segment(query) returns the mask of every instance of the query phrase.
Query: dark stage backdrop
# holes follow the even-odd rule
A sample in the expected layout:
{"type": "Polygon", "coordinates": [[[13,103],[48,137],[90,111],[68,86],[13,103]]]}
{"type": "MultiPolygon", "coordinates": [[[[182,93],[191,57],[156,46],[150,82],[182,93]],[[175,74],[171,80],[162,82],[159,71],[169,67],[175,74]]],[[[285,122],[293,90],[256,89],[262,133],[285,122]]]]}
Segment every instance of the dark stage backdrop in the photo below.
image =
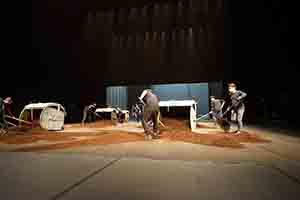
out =
{"type": "Polygon", "coordinates": [[[224,65],[224,4],[223,0],[182,0],[166,1],[158,0],[156,1],[127,1],[127,5],[121,4],[110,7],[95,7],[87,12],[85,17],[83,38],[84,46],[82,49],[86,55],[86,59],[83,61],[87,70],[100,73],[97,75],[102,77],[107,85],[115,84],[117,85],[138,84],[192,82],[203,82],[227,79],[230,74],[230,70],[225,70],[224,65]]]}
{"type": "Polygon", "coordinates": [[[15,11],[15,21],[8,32],[9,37],[2,37],[8,44],[2,46],[8,56],[4,56],[9,64],[3,73],[13,80],[1,90],[1,96],[11,95],[14,99],[17,114],[25,104],[34,101],[53,101],[62,103],[80,118],[83,106],[94,101],[105,104],[105,85],[129,85],[169,83],[197,83],[227,79],[231,73],[229,64],[225,71],[224,62],[224,18],[227,8],[224,0],[112,0],[89,0],[85,1],[77,0],[32,0],[30,21],[31,25],[24,27],[27,23],[24,13],[15,11]],[[23,42],[23,35],[27,29],[31,29],[31,51],[28,50],[28,45],[23,42]]]}
{"type": "MultiPolygon", "coordinates": [[[[121,85],[167,83],[208,82],[218,80],[239,80],[239,87],[249,93],[247,106],[253,115],[253,121],[266,110],[267,118],[271,118],[273,112],[279,114],[280,118],[295,122],[299,121],[299,106],[294,106],[299,85],[298,52],[298,43],[299,37],[297,25],[299,17],[296,6],[289,2],[281,0],[252,2],[221,0],[108,0],[32,0],[32,13],[22,6],[5,6],[8,18],[4,20],[1,45],[3,51],[1,73],[11,81],[2,83],[1,96],[12,95],[15,101],[15,106],[28,103],[33,100],[58,101],[75,108],[81,113],[82,106],[92,101],[105,103],[105,85],[121,85]],[[31,48],[26,42],[28,28],[31,35],[31,48]]],[[[210,92],[215,90],[210,86],[210,92]]]]}

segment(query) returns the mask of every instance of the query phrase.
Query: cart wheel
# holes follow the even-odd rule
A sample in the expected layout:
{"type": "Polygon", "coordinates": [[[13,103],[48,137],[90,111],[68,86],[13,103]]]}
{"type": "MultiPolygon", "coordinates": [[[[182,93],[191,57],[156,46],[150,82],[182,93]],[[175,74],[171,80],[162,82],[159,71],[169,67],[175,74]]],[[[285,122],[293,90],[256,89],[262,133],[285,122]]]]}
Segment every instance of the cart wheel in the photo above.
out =
{"type": "Polygon", "coordinates": [[[111,115],[111,120],[114,126],[115,125],[118,123],[118,119],[117,114],[116,112],[112,112],[111,115]]]}
{"type": "Polygon", "coordinates": [[[125,113],[125,122],[128,122],[129,120],[129,114],[127,113],[125,113]]]}

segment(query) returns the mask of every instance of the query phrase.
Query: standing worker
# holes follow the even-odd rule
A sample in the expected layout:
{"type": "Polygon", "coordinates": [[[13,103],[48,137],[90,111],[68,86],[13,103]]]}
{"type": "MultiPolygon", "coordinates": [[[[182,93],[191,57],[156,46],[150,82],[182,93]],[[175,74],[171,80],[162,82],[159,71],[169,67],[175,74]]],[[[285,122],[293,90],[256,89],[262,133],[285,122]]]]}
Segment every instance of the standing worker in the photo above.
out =
{"type": "Polygon", "coordinates": [[[143,111],[143,116],[142,123],[146,136],[147,139],[157,138],[159,133],[158,127],[159,121],[159,112],[160,114],[159,105],[159,100],[158,96],[151,92],[153,91],[149,89],[145,90],[144,90],[139,98],[142,103],[143,101],[144,106],[143,111]],[[153,123],[153,130],[151,130],[150,124],[151,120],[153,123]]]}
{"type": "MultiPolygon", "coordinates": [[[[3,100],[0,96],[0,128],[1,134],[6,134],[7,132],[8,125],[5,119],[6,109],[6,107],[12,103],[11,97],[8,97],[3,100]]],[[[9,114],[11,114],[10,109],[7,110],[9,110],[9,114]]]]}
{"type": "Polygon", "coordinates": [[[94,118],[94,115],[96,114],[94,114],[96,110],[96,103],[93,103],[93,104],[85,106],[83,111],[83,115],[82,124],[83,126],[87,118],[92,119],[90,118],[94,118]]]}
{"type": "Polygon", "coordinates": [[[243,117],[245,110],[245,106],[243,102],[244,98],[248,95],[245,92],[238,90],[236,84],[232,83],[229,83],[228,86],[228,90],[230,95],[231,101],[231,106],[228,107],[227,110],[228,111],[232,110],[231,111],[231,119],[234,119],[232,120],[237,121],[238,128],[235,132],[236,134],[240,134],[240,131],[243,126],[243,117]]]}
{"type": "Polygon", "coordinates": [[[6,97],[4,100],[5,114],[13,117],[15,116],[12,114],[11,107],[13,102],[11,97],[6,97]]]}

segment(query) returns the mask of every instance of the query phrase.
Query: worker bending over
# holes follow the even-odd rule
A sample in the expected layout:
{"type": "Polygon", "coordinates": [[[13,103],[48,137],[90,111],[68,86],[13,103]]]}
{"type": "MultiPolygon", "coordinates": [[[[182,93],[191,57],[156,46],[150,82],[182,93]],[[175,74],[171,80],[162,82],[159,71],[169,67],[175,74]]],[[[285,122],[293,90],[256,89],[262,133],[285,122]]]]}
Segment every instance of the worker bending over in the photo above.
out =
{"type": "Polygon", "coordinates": [[[210,97],[211,103],[210,102],[211,106],[211,113],[213,120],[214,118],[215,125],[217,124],[217,120],[221,118],[222,118],[222,109],[225,103],[225,100],[219,99],[217,99],[213,96],[210,97]]]}
{"type": "Polygon", "coordinates": [[[141,102],[143,102],[144,105],[143,110],[143,116],[142,123],[146,136],[147,139],[157,138],[159,133],[158,127],[159,123],[159,112],[160,114],[159,105],[159,100],[158,96],[151,92],[153,91],[149,89],[145,90],[144,90],[139,98],[141,102]],[[151,130],[151,120],[153,123],[153,130],[151,130]]]}
{"type": "Polygon", "coordinates": [[[83,111],[83,115],[82,124],[83,126],[87,118],[89,118],[89,121],[93,121],[91,120],[95,118],[96,104],[97,103],[93,103],[93,104],[85,106],[83,111]]]}

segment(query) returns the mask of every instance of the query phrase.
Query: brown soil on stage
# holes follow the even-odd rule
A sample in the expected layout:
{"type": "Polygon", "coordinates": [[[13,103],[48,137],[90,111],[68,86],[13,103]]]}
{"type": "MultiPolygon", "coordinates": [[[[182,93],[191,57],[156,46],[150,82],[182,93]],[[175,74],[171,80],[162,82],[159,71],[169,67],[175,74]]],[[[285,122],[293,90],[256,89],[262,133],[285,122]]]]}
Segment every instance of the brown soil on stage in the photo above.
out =
{"type": "Polygon", "coordinates": [[[184,130],[188,131],[190,130],[189,127],[189,121],[187,120],[180,120],[172,118],[163,118],[162,121],[166,127],[167,128],[163,128],[161,129],[174,130],[184,130]]]}
{"type": "Polygon", "coordinates": [[[99,121],[92,123],[87,123],[83,126],[80,124],[70,124],[64,125],[71,131],[69,132],[61,132],[49,131],[39,128],[33,128],[33,129],[26,127],[10,127],[9,130],[9,134],[0,137],[0,143],[11,144],[27,144],[37,142],[39,141],[56,142],[75,140],[77,137],[84,136],[93,136],[98,133],[97,132],[93,133],[72,133],[72,130],[77,130],[80,128],[105,128],[111,126],[111,121],[107,120],[99,121]]]}
{"type": "Polygon", "coordinates": [[[108,127],[113,125],[111,120],[100,120],[96,122],[86,123],[83,125],[80,123],[69,124],[65,124],[64,128],[83,128],[81,127],[88,128],[103,128],[108,127]]]}
{"type": "MultiPolygon", "coordinates": [[[[168,127],[166,128],[170,128],[174,129],[174,128],[178,130],[188,130],[190,129],[189,120],[181,120],[169,118],[165,118],[161,121],[168,127]]],[[[213,127],[203,123],[197,123],[197,128],[208,128],[210,129],[215,127],[213,127]]]]}
{"type": "Polygon", "coordinates": [[[21,135],[20,134],[14,135],[7,135],[0,137],[0,143],[11,144],[27,144],[34,143],[40,141],[57,142],[62,141],[66,141],[75,140],[71,136],[59,134],[51,133],[30,133],[21,135]]]}
{"type": "Polygon", "coordinates": [[[208,129],[215,128],[210,126],[209,125],[197,123],[197,128],[210,128],[208,129]]]}
{"type": "MultiPolygon", "coordinates": [[[[200,133],[194,133],[190,131],[188,121],[179,120],[173,119],[165,119],[164,122],[167,127],[162,129],[160,138],[165,139],[176,141],[180,141],[197,144],[201,144],[221,147],[240,148],[246,147],[243,143],[267,143],[271,141],[262,138],[258,135],[254,133],[250,133],[243,131],[237,135],[230,133],[226,133],[217,130],[213,132],[205,134],[204,133],[198,134],[200,133]]],[[[197,123],[197,128],[213,129],[214,127],[204,124],[197,123]]]]}
{"type": "Polygon", "coordinates": [[[239,135],[227,134],[219,132],[206,134],[202,134],[183,131],[163,131],[161,135],[162,140],[164,138],[175,141],[181,141],[189,143],[198,144],[208,145],[222,147],[237,148],[241,148],[245,147],[243,143],[265,143],[270,142],[270,141],[263,139],[257,135],[255,134],[244,132],[239,135]]]}
{"type": "Polygon", "coordinates": [[[76,147],[91,145],[98,145],[117,144],[131,142],[144,141],[144,137],[141,133],[141,135],[135,133],[131,133],[121,132],[111,131],[110,133],[106,133],[98,136],[79,140],[73,141],[69,141],[64,143],[60,143],[44,145],[40,145],[29,147],[19,148],[13,151],[22,152],[42,151],[49,150],[53,150],[69,148],[76,147]]]}
{"type": "MultiPolygon", "coordinates": [[[[36,129],[22,133],[16,132],[0,137],[0,143],[23,145],[13,151],[40,151],[60,149],[85,146],[90,145],[103,145],[131,142],[145,141],[144,133],[137,133],[113,130],[104,130],[92,132],[84,132],[84,128],[82,132],[78,132],[78,131],[81,126],[80,124],[68,124],[65,129],[72,130],[72,129],[77,130],[77,132],[51,132],[36,129]],[[34,144],[39,141],[44,141],[47,143],[41,144],[34,144]],[[35,145],[25,146],[23,144],[30,144],[30,142],[35,145]]],[[[165,142],[179,141],[196,144],[200,144],[220,147],[237,148],[243,148],[245,147],[243,143],[260,143],[271,142],[262,138],[257,134],[245,132],[239,135],[227,134],[221,131],[211,132],[206,134],[192,133],[188,127],[188,122],[174,119],[164,119],[163,122],[166,126],[166,128],[162,128],[161,131],[160,139],[167,141],[165,142]]],[[[101,121],[86,125],[83,128],[93,127],[91,128],[102,128],[111,126],[111,121],[101,121]]]]}

